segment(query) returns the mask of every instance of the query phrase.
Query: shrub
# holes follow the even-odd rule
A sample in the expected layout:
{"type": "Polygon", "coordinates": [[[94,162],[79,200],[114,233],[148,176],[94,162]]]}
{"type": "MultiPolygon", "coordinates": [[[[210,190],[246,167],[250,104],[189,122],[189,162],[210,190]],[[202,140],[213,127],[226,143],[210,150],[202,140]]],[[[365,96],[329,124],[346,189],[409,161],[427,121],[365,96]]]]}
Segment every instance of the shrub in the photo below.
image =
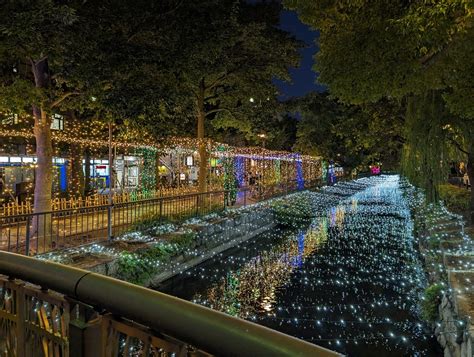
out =
{"type": "Polygon", "coordinates": [[[439,284],[435,284],[426,288],[424,294],[424,298],[421,305],[422,311],[422,316],[424,320],[432,322],[436,321],[438,317],[438,313],[439,305],[441,301],[441,296],[442,286],[439,284]]]}
{"type": "Polygon", "coordinates": [[[469,209],[470,193],[467,189],[458,187],[450,184],[444,184],[439,186],[439,191],[440,197],[444,202],[446,204],[447,208],[459,211],[463,211],[469,209]]]}
{"type": "Polygon", "coordinates": [[[127,252],[122,252],[117,260],[117,278],[136,284],[142,284],[159,271],[160,266],[164,263],[169,262],[173,256],[182,252],[191,245],[195,237],[195,232],[188,232],[186,233],[172,236],[169,241],[162,241],[150,246],[150,247],[133,253],[127,252]]]}

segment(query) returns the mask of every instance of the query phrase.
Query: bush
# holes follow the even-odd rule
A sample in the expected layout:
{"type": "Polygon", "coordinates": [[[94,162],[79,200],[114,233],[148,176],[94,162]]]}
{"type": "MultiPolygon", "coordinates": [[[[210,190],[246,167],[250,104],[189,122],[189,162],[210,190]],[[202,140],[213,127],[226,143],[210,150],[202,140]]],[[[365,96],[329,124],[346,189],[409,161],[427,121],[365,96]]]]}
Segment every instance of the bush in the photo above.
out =
{"type": "Polygon", "coordinates": [[[450,184],[444,184],[439,186],[439,191],[440,197],[444,202],[447,208],[459,211],[466,211],[469,207],[470,193],[467,189],[458,187],[450,184]]]}
{"type": "Polygon", "coordinates": [[[425,289],[424,296],[421,306],[422,310],[422,315],[423,319],[430,322],[435,322],[438,318],[438,313],[439,305],[441,301],[441,296],[442,286],[439,284],[434,284],[425,289]]]}
{"type": "Polygon", "coordinates": [[[134,253],[126,252],[121,253],[117,260],[117,278],[136,284],[142,284],[158,272],[161,265],[170,261],[172,257],[182,252],[192,244],[196,236],[194,232],[187,232],[187,233],[172,235],[168,241],[162,241],[155,244],[146,249],[141,250],[134,253]]]}

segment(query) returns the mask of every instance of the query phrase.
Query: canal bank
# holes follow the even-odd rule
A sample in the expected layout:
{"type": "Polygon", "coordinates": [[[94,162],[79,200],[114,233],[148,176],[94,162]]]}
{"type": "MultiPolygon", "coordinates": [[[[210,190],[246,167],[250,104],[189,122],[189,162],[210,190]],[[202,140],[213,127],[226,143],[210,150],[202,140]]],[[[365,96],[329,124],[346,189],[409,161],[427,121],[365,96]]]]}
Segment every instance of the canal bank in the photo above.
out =
{"type": "Polygon", "coordinates": [[[400,189],[398,177],[371,178],[373,184],[361,192],[349,194],[340,186],[341,199],[328,207],[320,203],[320,197],[307,197],[292,205],[283,205],[274,210],[286,228],[266,233],[232,250],[228,250],[198,266],[160,285],[159,290],[281,331],[349,355],[360,356],[392,356],[409,355],[438,356],[442,354],[430,325],[421,319],[420,302],[428,283],[419,257],[409,207],[400,189]]]}
{"type": "Polygon", "coordinates": [[[40,258],[74,266],[148,287],[156,285],[173,276],[181,274],[207,260],[231,248],[238,247],[247,241],[265,232],[280,232],[278,226],[285,217],[281,215],[290,207],[299,209],[300,216],[291,216],[291,224],[308,223],[312,216],[308,212],[307,202],[312,202],[316,210],[333,206],[345,198],[374,184],[374,180],[364,178],[359,180],[323,187],[315,191],[304,191],[265,201],[246,207],[211,214],[201,218],[193,218],[180,223],[152,222],[111,241],[43,255],[40,258]]]}
{"type": "Polygon", "coordinates": [[[404,192],[409,202],[415,225],[415,235],[418,240],[419,248],[425,268],[428,274],[429,286],[426,291],[424,304],[428,307],[427,318],[431,320],[438,341],[443,349],[443,356],[448,357],[474,357],[474,250],[473,231],[466,227],[466,223],[462,216],[450,212],[442,205],[436,206],[427,204],[424,194],[405,182],[404,192]]]}

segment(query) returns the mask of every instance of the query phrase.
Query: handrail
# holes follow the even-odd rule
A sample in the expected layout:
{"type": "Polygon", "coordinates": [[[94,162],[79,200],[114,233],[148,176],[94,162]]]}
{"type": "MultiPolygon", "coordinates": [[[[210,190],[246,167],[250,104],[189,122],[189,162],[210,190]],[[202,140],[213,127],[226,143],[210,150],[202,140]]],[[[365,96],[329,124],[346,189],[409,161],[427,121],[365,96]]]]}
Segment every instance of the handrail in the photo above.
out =
{"type": "Polygon", "coordinates": [[[60,293],[82,302],[108,311],[179,339],[210,353],[229,356],[340,356],[340,354],[279,332],[270,329],[166,294],[77,268],[40,260],[12,253],[0,252],[0,274],[23,280],[60,293]]]}

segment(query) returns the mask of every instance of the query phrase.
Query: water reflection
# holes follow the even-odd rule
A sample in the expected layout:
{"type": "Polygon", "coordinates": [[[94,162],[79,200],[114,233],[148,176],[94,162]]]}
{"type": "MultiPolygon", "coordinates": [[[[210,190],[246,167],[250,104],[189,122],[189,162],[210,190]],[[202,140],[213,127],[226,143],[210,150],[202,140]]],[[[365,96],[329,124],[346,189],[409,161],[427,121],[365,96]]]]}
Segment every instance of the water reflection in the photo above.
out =
{"type": "Polygon", "coordinates": [[[312,225],[307,231],[303,230],[296,234],[295,238],[284,242],[273,247],[268,251],[264,251],[251,259],[240,268],[234,271],[230,271],[203,293],[198,293],[192,298],[195,302],[226,313],[243,318],[248,318],[264,311],[268,316],[273,312],[276,301],[275,297],[278,289],[288,283],[292,274],[296,269],[301,268],[305,258],[316,252],[319,247],[327,241],[327,218],[323,218],[317,223],[312,225]]]}
{"type": "MultiPolygon", "coordinates": [[[[322,202],[305,205],[315,210],[315,219],[309,228],[303,227],[296,231],[276,231],[225,253],[162,285],[162,291],[244,318],[352,356],[373,356],[438,355],[439,350],[429,328],[420,320],[417,302],[426,283],[424,274],[414,244],[411,219],[407,205],[400,190],[397,178],[386,178],[375,186],[341,200],[333,206],[324,208],[322,202]]],[[[334,189],[338,194],[348,189],[341,183],[334,189]]],[[[322,198],[315,194],[313,200],[322,198]]]]}

